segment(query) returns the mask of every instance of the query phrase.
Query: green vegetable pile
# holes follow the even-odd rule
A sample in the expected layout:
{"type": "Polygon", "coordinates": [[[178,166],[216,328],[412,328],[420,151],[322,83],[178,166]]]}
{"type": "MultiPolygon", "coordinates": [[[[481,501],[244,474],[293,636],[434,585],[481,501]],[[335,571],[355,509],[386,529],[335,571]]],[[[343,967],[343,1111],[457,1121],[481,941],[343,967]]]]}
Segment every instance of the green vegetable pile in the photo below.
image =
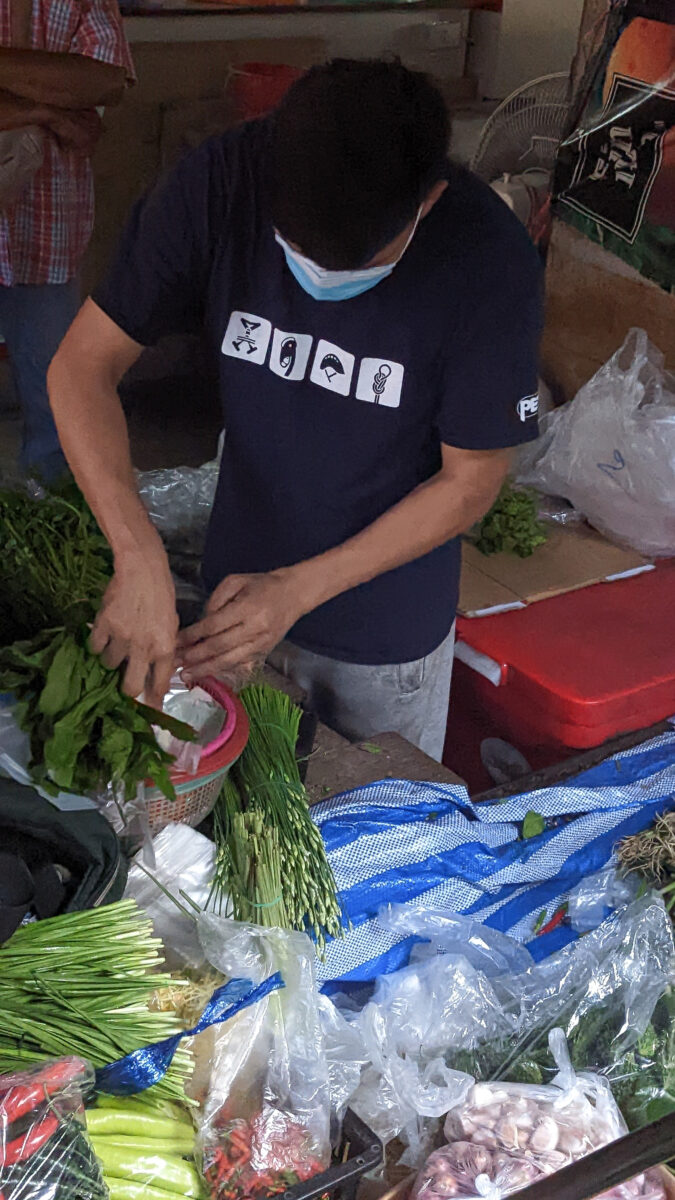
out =
{"type": "Polygon", "coordinates": [[[111,1200],[177,1200],[177,1196],[195,1198],[205,1195],[203,1186],[193,1161],[195,1136],[191,1120],[185,1109],[176,1104],[165,1101],[153,1101],[146,1092],[130,1098],[100,1097],[95,1107],[86,1112],[87,1130],[95,1153],[103,1168],[103,1176],[111,1200]]]}
{"type": "Polygon", "coordinates": [[[87,648],[87,628],[72,633],[64,629],[50,630],[25,641],[0,648],[0,690],[12,692],[18,702],[15,712],[18,723],[30,736],[32,780],[54,793],[61,790],[84,794],[101,791],[111,782],[123,797],[135,796],[137,785],[148,777],[170,798],[176,798],[168,768],[172,758],[157,744],[152,725],[167,729],[186,742],[195,737],[190,727],[127,697],[122,690],[122,671],[108,669],[87,648]]]}
{"type": "Polygon", "coordinates": [[[530,489],[515,488],[508,482],[503,485],[496,502],[480,523],[475,540],[475,545],[480,552],[487,556],[502,552],[510,552],[522,558],[530,557],[537,547],[545,543],[547,539],[545,527],[537,518],[537,494],[530,489]]]}
{"type": "Polygon", "coordinates": [[[321,950],[327,938],[342,935],[341,912],[334,879],[321,836],[310,816],[307,795],[302,783],[295,755],[301,712],[288,696],[265,684],[248,686],[239,694],[250,721],[249,741],[241,757],[228,776],[214,812],[214,835],[217,847],[216,893],[229,897],[234,919],[310,932],[321,950]]]}
{"type": "MultiPolygon", "coordinates": [[[[102,1067],[135,1050],[181,1031],[173,1015],[148,1009],[156,990],[179,982],[157,971],[161,965],[160,942],[152,934],[152,926],[133,901],[129,900],[90,910],[66,914],[20,927],[0,949],[0,1073],[7,1073],[33,1063],[72,1054],[86,1058],[95,1067],[102,1067]]],[[[183,1083],[192,1065],[189,1053],[179,1047],[165,1076],[147,1093],[170,1099],[184,1100],[183,1083]]]]}
{"type": "MultiPolygon", "coordinates": [[[[625,1007],[618,994],[611,994],[580,1013],[577,1008],[559,1016],[555,1024],[565,1031],[572,1065],[576,1071],[589,1071],[606,1077],[629,1128],[637,1129],[675,1110],[675,993],[670,988],[658,1000],[646,1031],[630,1049],[624,1049],[625,1007]]],[[[481,1081],[500,1080],[508,1082],[534,1084],[550,1083],[558,1070],[546,1043],[550,1024],[534,1022],[523,1041],[515,1042],[508,1040],[487,1041],[472,1050],[460,1050],[452,1053],[448,1064],[454,1069],[465,1071],[481,1081]]]]}
{"type": "Polygon", "coordinates": [[[31,778],[49,792],[99,793],[112,784],[117,799],[134,798],[139,784],[150,778],[170,800],[176,798],[168,770],[172,758],[158,746],[152,726],[168,729],[184,742],[195,736],[189,727],[127,698],[122,691],[122,670],[109,671],[88,648],[88,634],[113,571],[112,554],[92,514],[74,482],[40,499],[18,492],[0,489],[0,691],[12,693],[18,702],[14,715],[31,740],[31,778]]]}
{"type": "Polygon", "coordinates": [[[77,487],[72,482],[38,500],[25,493],[0,488],[0,644],[7,644],[62,624],[76,630],[94,617],[113,571],[111,552],[92,514],[77,487]]]}

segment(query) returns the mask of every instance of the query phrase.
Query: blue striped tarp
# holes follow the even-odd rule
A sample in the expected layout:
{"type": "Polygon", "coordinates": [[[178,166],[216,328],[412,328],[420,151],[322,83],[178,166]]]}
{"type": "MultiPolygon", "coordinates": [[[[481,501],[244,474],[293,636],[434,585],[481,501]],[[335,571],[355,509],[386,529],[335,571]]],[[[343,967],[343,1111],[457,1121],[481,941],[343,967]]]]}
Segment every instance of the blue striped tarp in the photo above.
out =
{"type": "Polygon", "coordinates": [[[320,981],[368,981],[406,965],[413,940],[386,929],[376,915],[387,903],[410,903],[471,916],[525,944],[537,961],[576,937],[569,927],[561,926],[537,938],[533,929],[543,911],[549,919],[580,880],[610,863],[616,842],[649,826],[657,815],[675,806],[675,732],[669,732],[615,756],[559,785],[513,797],[500,804],[472,804],[464,788],[388,779],[318,803],[311,811],[322,833],[351,928],[342,940],[331,942],[319,970],[320,981]],[[546,830],[538,836],[523,841],[520,823],[531,809],[546,817],[546,830]]]}

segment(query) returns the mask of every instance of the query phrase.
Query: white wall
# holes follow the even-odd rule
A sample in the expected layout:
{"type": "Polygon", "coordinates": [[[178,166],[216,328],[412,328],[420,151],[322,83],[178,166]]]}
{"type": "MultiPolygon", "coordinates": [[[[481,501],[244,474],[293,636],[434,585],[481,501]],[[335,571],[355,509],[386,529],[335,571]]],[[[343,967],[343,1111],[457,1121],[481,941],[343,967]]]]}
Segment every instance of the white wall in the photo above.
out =
{"type": "Polygon", "coordinates": [[[504,0],[502,14],[475,12],[472,17],[469,69],[480,78],[479,96],[500,100],[521,85],[542,75],[568,70],[576,47],[584,0],[504,0]]]}

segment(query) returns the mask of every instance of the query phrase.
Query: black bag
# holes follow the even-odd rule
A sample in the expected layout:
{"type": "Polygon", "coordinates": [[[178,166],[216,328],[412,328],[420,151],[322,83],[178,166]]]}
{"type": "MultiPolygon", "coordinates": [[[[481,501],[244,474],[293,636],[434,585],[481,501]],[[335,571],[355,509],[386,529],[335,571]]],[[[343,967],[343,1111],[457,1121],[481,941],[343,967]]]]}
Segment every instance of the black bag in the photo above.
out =
{"type": "Polygon", "coordinates": [[[7,940],[28,914],[42,919],[62,913],[88,909],[120,899],[126,886],[127,865],[117,834],[101,814],[94,810],[61,811],[31,788],[0,777],[0,945],[7,940]]]}

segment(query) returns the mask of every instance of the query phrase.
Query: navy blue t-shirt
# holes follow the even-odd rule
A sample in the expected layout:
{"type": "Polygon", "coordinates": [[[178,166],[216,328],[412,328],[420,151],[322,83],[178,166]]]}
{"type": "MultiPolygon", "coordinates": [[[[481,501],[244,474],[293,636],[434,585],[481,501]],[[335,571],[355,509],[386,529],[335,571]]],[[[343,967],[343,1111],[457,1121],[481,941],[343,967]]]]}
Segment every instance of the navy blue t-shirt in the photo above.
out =
{"type": "MultiPolygon", "coordinates": [[[[541,322],[541,283],[538,257],[522,227],[499,198],[462,168],[449,167],[447,189],[418,229],[394,272],[368,292],[343,302],[314,301],[290,273],[266,209],[264,175],[269,125],[264,119],[240,127],[194,150],[136,207],[107,280],[94,295],[97,303],[133,340],[148,346],[164,335],[204,329],[217,359],[226,439],[202,572],[210,591],[228,574],[268,571],[315,556],[357,534],[439,469],[441,443],[474,451],[510,447],[536,436],[537,346],[541,322]]],[[[380,664],[417,660],[434,650],[449,632],[455,615],[460,565],[460,543],[456,540],[335,598],[303,618],[289,634],[296,645],[345,661],[380,664]]]]}

